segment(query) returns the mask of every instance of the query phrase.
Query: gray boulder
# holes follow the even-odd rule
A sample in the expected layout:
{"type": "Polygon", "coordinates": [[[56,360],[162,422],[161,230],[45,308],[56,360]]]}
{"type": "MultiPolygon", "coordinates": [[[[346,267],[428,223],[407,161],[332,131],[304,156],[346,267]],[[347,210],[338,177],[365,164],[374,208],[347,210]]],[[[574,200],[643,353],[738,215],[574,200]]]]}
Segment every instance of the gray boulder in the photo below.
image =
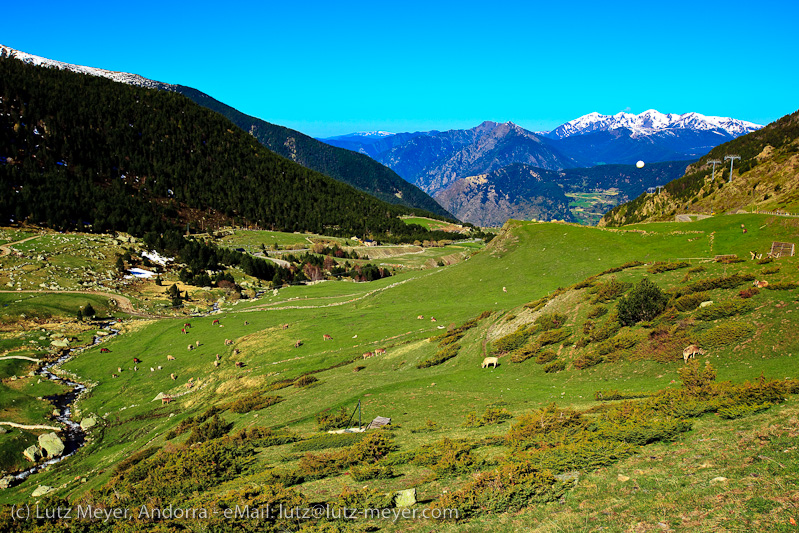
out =
{"type": "Polygon", "coordinates": [[[35,489],[31,495],[33,497],[39,497],[48,494],[48,493],[53,491],[52,487],[41,485],[35,489]]]}
{"type": "Polygon", "coordinates": [[[30,461],[34,463],[38,462],[41,457],[41,451],[37,445],[31,445],[23,451],[23,455],[30,461]]]}
{"type": "Polygon", "coordinates": [[[92,417],[85,417],[87,418],[82,419],[80,423],[80,425],[81,429],[85,431],[93,427],[97,424],[97,422],[96,418],[92,417]]]}
{"type": "Polygon", "coordinates": [[[65,447],[63,442],[56,433],[52,432],[46,434],[40,435],[38,439],[39,445],[46,453],[48,457],[56,457],[61,455],[64,451],[65,447]]]}
{"type": "Polygon", "coordinates": [[[416,495],[416,488],[413,488],[395,492],[395,497],[394,502],[397,507],[405,507],[413,505],[417,502],[416,495]]]}

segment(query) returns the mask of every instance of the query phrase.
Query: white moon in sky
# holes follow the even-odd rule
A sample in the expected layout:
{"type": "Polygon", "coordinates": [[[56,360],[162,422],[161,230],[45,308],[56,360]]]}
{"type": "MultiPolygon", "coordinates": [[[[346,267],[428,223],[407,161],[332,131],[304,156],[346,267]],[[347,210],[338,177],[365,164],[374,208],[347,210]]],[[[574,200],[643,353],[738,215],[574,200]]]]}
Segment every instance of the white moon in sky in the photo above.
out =
{"type": "Polygon", "coordinates": [[[644,167],[645,165],[644,161],[640,161],[640,160],[636,163],[636,167],[639,168],[639,169],[644,167]]]}

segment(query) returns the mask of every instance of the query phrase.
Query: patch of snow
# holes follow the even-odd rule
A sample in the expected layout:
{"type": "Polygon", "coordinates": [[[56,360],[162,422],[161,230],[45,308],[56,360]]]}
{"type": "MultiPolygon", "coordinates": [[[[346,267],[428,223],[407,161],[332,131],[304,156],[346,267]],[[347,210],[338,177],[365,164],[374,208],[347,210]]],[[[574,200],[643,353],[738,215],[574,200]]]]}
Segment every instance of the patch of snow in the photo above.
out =
{"type": "Polygon", "coordinates": [[[129,271],[131,275],[125,276],[125,279],[129,279],[138,278],[146,279],[154,277],[156,275],[155,272],[150,271],[138,268],[130,268],[129,271]]]}
{"type": "Polygon", "coordinates": [[[174,258],[165,257],[159,254],[155,251],[149,251],[141,254],[142,256],[147,258],[151,261],[162,265],[166,265],[166,263],[174,261],[174,258]]]}

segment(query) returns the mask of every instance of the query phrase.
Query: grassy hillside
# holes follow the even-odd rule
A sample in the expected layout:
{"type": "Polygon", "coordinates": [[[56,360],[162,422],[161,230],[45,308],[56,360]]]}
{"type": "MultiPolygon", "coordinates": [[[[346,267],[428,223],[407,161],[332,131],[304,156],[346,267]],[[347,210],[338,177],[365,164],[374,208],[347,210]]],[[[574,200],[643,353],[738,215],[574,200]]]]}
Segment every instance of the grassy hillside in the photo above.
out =
{"type": "MultiPolygon", "coordinates": [[[[708,219],[690,224],[653,224],[621,231],[546,223],[509,223],[484,251],[448,267],[404,273],[366,284],[328,283],[286,289],[255,302],[224,306],[221,314],[192,318],[188,334],[180,333],[186,320],[126,321],[123,334],[103,344],[111,353],[91,348],[62,367],[94,386],[78,407],[77,419],[95,414],[102,419],[90,443],[70,459],[0,494],[4,502],[26,501],[37,484],[57,487],[56,498],[134,507],[147,503],[206,506],[322,502],[381,506],[385,492],[415,487],[420,501],[414,508],[457,507],[470,517],[457,522],[406,520],[396,524],[372,520],[349,526],[418,531],[561,529],[656,527],[658,521],[671,528],[776,528],[791,516],[792,500],[779,495],[779,483],[793,483],[796,469],[788,438],[795,424],[795,399],[779,407],[782,398],[799,390],[793,357],[797,352],[796,297],[797,261],[713,263],[715,254],[747,254],[796,233],[782,218],[749,215],[708,219]],[[651,320],[627,326],[616,323],[622,303],[644,277],[667,292],[668,309],[651,320]],[[391,417],[391,429],[343,438],[323,433],[317,417],[343,411],[347,420],[360,399],[363,418],[391,417]],[[693,341],[707,350],[696,366],[684,364],[681,350],[693,341]],[[773,287],[740,297],[753,278],[768,280],[773,287]],[[733,511],[730,518],[705,506],[720,500],[733,511]],[[499,356],[498,368],[479,368],[484,355],[499,356]],[[666,483],[661,480],[679,470],[696,476],[666,483]],[[168,406],[153,400],[160,393],[180,396],[168,406]],[[362,353],[378,348],[387,351],[364,360],[362,353]],[[744,461],[759,454],[774,460],[744,461]],[[716,379],[702,369],[711,362],[716,379]],[[756,230],[740,233],[740,222],[756,230]],[[537,423],[552,429],[539,435],[537,423]]],[[[264,521],[259,528],[345,531],[347,523],[264,521]]],[[[126,524],[112,521],[103,528],[121,530],[126,524]]],[[[247,529],[241,522],[228,525],[233,530],[247,529]]]]}
{"type": "Polygon", "coordinates": [[[799,166],[799,110],[778,120],[755,132],[745,135],[715,148],[687,168],[683,177],[670,182],[657,194],[643,194],[628,203],[615,207],[604,216],[599,225],[618,226],[651,220],[669,220],[678,214],[691,213],[707,214],[743,211],[799,213],[799,182],[796,171],[799,166]],[[730,180],[730,163],[723,158],[728,155],[738,155],[741,159],[734,162],[732,180],[730,180]],[[720,161],[713,178],[712,160],[720,161]]]}

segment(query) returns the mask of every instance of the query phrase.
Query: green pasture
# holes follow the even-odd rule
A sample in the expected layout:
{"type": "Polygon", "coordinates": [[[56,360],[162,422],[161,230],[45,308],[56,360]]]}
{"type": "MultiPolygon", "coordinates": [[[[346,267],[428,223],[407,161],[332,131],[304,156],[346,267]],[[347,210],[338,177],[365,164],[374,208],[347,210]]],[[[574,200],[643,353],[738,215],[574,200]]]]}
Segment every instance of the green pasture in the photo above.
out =
{"type": "Polygon", "coordinates": [[[82,294],[43,292],[39,293],[13,292],[0,293],[0,317],[7,319],[17,319],[23,315],[27,318],[37,318],[44,319],[52,317],[63,317],[74,318],[79,309],[90,303],[97,313],[97,317],[106,317],[109,312],[108,298],[93,294],[82,294]]]}
{"type": "Polygon", "coordinates": [[[276,244],[282,248],[309,248],[314,240],[324,240],[330,242],[335,242],[344,245],[348,244],[347,239],[302,233],[294,233],[260,230],[247,230],[240,229],[234,230],[234,234],[218,238],[217,244],[230,248],[242,248],[251,253],[262,252],[262,244],[269,251],[276,244]]]}
{"type": "MultiPolygon", "coordinates": [[[[533,320],[524,304],[629,261],[649,262],[691,258],[691,266],[704,265],[705,271],[689,273],[687,268],[652,275],[645,264],[600,278],[636,282],[645,277],[665,288],[736,273],[760,275],[765,267],[781,266],[769,281],[797,281],[795,257],[760,266],[748,260],[748,249],[761,249],[773,240],[791,240],[791,228],[770,216],[735,216],[682,224],[648,224],[616,231],[565,224],[512,222],[483,251],[453,265],[403,273],[370,283],[330,282],[280,289],[277,296],[268,291],[261,299],[226,306],[226,311],[206,317],[132,322],[133,330],[101,344],[111,352],[100,354],[100,346],[88,349],[64,365],[64,369],[96,385],[79,404],[79,417],[97,414],[105,419],[100,435],[71,459],[1,495],[2,502],[25,498],[35,484],[61,485],[88,471],[94,472],[85,485],[70,485],[62,494],[74,497],[107,481],[115,463],[142,447],[166,444],[165,434],[184,419],[256,391],[283,397],[282,403],[244,414],[222,413],[237,428],[254,426],[287,427],[307,437],[316,431],[316,414],[343,407],[350,413],[360,399],[364,421],[383,415],[392,418],[394,440],[405,452],[447,437],[480,438],[504,433],[508,426],[463,427],[469,413],[481,414],[489,406],[502,406],[516,416],[552,402],[583,408],[595,405],[595,391],[652,392],[680,384],[677,372],[684,363],[623,359],[580,370],[572,368],[549,375],[533,360],[513,364],[504,356],[496,369],[479,366],[496,337],[513,332],[521,320],[533,320]],[[440,349],[428,339],[485,311],[494,312],[461,338],[459,354],[441,365],[420,369],[416,366],[440,349]],[[295,379],[310,371],[319,381],[308,387],[267,391],[267,386],[277,380],[295,379]],[[730,265],[700,260],[733,252],[748,261],[730,265]],[[168,406],[154,400],[159,393],[181,396],[168,406]],[[364,360],[362,353],[384,347],[387,353],[364,360]],[[192,324],[187,334],[180,333],[186,320],[192,324]],[[134,371],[134,356],[142,361],[134,371]],[[186,389],[190,377],[196,386],[186,389]],[[221,365],[213,366],[218,353],[221,365]]],[[[718,381],[797,377],[795,359],[799,356],[796,289],[785,291],[764,290],[750,299],[756,308],[743,318],[759,325],[753,340],[711,350],[706,357],[717,368],[718,381]]],[[[586,289],[566,291],[544,310],[566,314],[570,338],[556,349],[569,361],[591,306],[586,289]]],[[[403,464],[394,480],[363,483],[385,491],[418,486],[421,497],[430,500],[467,479],[430,480],[424,468],[403,464]]],[[[289,444],[261,450],[254,470],[214,491],[220,492],[244,486],[266,468],[297,464],[289,444]]],[[[609,482],[598,473],[588,473],[591,485],[568,493],[568,507],[556,520],[568,530],[582,530],[574,497],[592,493],[592,484],[608,489],[609,482]]],[[[353,482],[342,475],[296,486],[313,500],[332,498],[353,482]]],[[[479,519],[466,528],[504,531],[519,530],[516,516],[479,519]]],[[[736,300],[739,288],[711,290],[707,296],[717,302],[736,300]]],[[[483,446],[474,452],[489,459],[508,451],[498,446],[483,446]]],[[[653,324],[624,328],[646,340],[653,324]]],[[[544,517],[538,509],[524,512],[532,521],[544,517]]],[[[707,423],[708,431],[723,431],[723,422],[707,423]]],[[[412,524],[412,531],[430,530],[430,523],[412,524]]],[[[652,454],[666,454],[668,444],[658,444],[652,454]]],[[[613,519],[600,517],[598,523],[617,528],[613,519]]],[[[693,321],[694,312],[685,312],[679,319],[693,321]]],[[[610,470],[624,472],[625,461],[610,470]]],[[[631,503],[628,513],[643,513],[631,503]]],[[[699,439],[696,430],[685,439],[699,439]]]]}
{"type": "Polygon", "coordinates": [[[424,217],[401,217],[404,223],[409,224],[414,224],[419,225],[429,230],[437,230],[446,227],[450,226],[452,224],[438,220],[428,218],[424,217]]]}

